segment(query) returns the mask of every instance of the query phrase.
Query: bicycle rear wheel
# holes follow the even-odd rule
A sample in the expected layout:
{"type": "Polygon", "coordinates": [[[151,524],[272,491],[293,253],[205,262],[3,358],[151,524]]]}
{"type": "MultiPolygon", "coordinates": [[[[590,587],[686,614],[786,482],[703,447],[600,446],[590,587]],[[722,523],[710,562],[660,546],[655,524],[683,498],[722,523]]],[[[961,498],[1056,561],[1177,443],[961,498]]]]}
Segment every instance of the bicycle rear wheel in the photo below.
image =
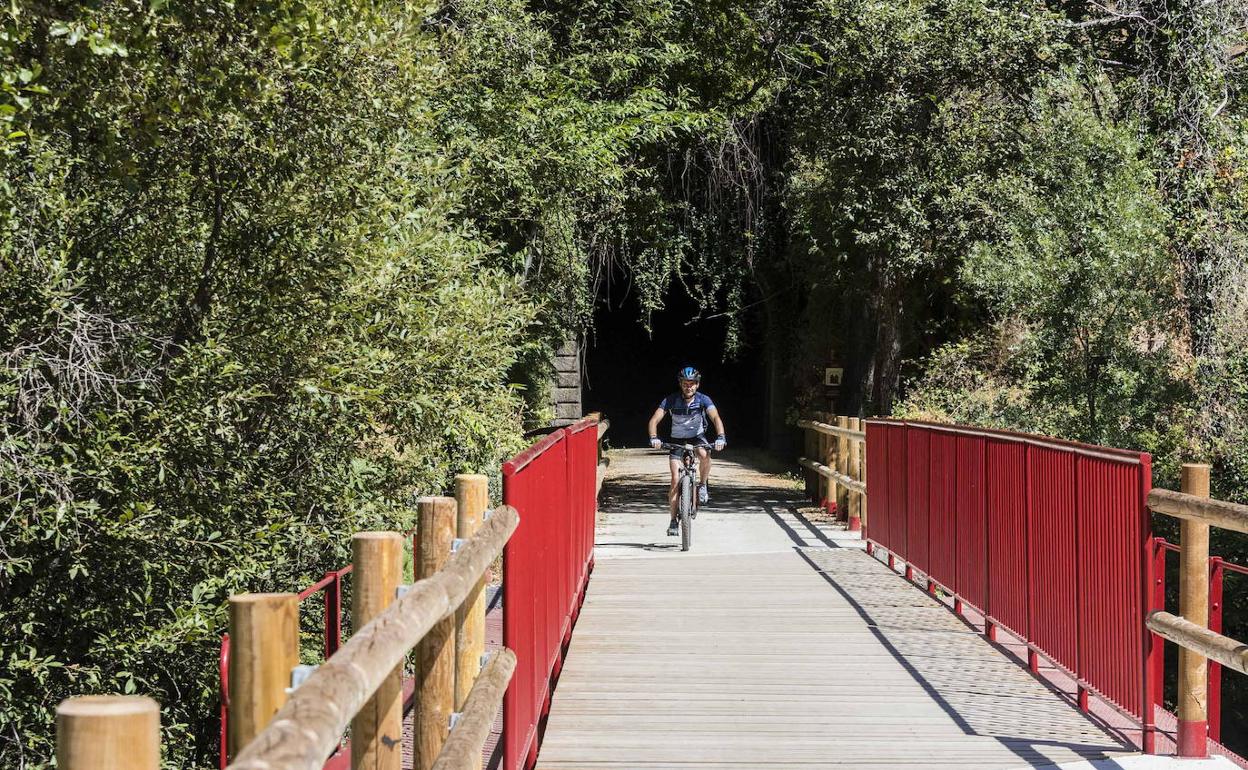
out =
{"type": "Polygon", "coordinates": [[[682,475],[679,483],[678,500],[678,505],[681,533],[681,551],[688,551],[691,546],[692,513],[695,505],[695,487],[691,475],[686,473],[682,475]]]}

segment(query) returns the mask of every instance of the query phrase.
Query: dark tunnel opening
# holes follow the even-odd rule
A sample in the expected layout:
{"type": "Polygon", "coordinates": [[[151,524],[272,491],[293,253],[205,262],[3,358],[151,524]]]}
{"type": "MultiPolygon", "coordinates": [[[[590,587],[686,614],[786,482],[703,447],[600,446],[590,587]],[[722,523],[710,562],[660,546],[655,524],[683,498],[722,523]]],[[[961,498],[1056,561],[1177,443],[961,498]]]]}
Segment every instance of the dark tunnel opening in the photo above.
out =
{"type": "MultiPolygon", "coordinates": [[[[731,359],[725,361],[725,345],[729,319],[725,316],[698,318],[698,306],[678,282],[666,293],[664,309],[651,315],[652,332],[647,333],[642,323],[636,291],[630,291],[623,299],[603,301],[596,312],[594,329],[586,347],[583,392],[585,411],[602,411],[611,421],[611,442],[613,446],[638,447],[647,444],[646,423],[664,396],[677,391],[676,373],[687,364],[703,372],[702,391],[714,401],[722,417],[730,443],[735,446],[763,446],[766,434],[766,369],[764,360],[762,324],[757,312],[747,316],[741,335],[742,343],[731,359]]],[[[659,428],[663,433],[668,425],[667,420],[659,428]]]]}

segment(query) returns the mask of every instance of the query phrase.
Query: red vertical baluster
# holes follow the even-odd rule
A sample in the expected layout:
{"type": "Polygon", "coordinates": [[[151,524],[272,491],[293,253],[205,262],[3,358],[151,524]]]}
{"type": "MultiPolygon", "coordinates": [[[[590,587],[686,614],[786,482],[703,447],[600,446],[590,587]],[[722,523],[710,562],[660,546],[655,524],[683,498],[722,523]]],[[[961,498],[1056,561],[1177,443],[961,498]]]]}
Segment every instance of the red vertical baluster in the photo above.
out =
{"type": "Polygon", "coordinates": [[[1144,546],[1143,616],[1138,623],[1142,637],[1142,654],[1144,658],[1142,692],[1142,749],[1147,755],[1156,753],[1155,711],[1163,704],[1164,670],[1164,642],[1144,627],[1144,617],[1153,610],[1165,609],[1165,541],[1151,536],[1151,514],[1146,505],[1147,495],[1151,488],[1151,466],[1149,454],[1141,457],[1140,499],[1141,523],[1144,546]]]}
{"type": "Polygon", "coordinates": [[[229,678],[230,640],[229,633],[224,633],[222,638],[219,656],[220,710],[219,747],[219,770],[226,770],[228,763],[228,718],[230,703],[229,678]]]}
{"type": "MultiPolygon", "coordinates": [[[[1209,630],[1220,634],[1223,629],[1223,595],[1224,565],[1223,559],[1219,557],[1211,557],[1210,563],[1209,616],[1209,630]]],[[[1221,734],[1221,665],[1210,659],[1208,674],[1208,721],[1209,737],[1216,742],[1220,742],[1221,734]]]]}
{"type": "MultiPolygon", "coordinates": [[[[1074,644],[1074,658],[1072,668],[1078,682],[1085,682],[1088,678],[1084,662],[1085,654],[1082,648],[1085,642],[1086,632],[1083,626],[1088,600],[1083,594],[1081,580],[1085,578],[1086,569],[1081,563],[1081,537],[1083,510],[1083,487],[1085,483],[1086,464],[1082,456],[1072,453],[1074,464],[1073,526],[1071,533],[1073,544],[1071,551],[1073,564],[1073,598],[1075,603],[1074,644]]],[[[1081,706],[1086,708],[1086,694],[1083,687],[1078,687],[1081,706]]]]}
{"type": "Polygon", "coordinates": [[[985,632],[989,624],[988,619],[994,611],[992,605],[992,586],[991,575],[992,532],[994,528],[990,526],[992,513],[989,508],[988,488],[989,484],[988,469],[988,441],[982,437],[980,441],[981,447],[980,497],[982,508],[982,526],[984,533],[983,547],[982,582],[984,586],[981,607],[985,622],[985,632]]]}
{"type": "Polygon", "coordinates": [[[1022,630],[1024,639],[1030,640],[1032,633],[1033,613],[1034,613],[1031,545],[1033,530],[1032,520],[1031,483],[1031,448],[1029,444],[1023,444],[1023,492],[1023,534],[1024,604],[1023,609],[1025,621],[1022,630]]]}
{"type": "Polygon", "coordinates": [[[342,624],[342,576],[341,571],[336,571],[326,575],[333,578],[324,590],[325,636],[325,658],[329,659],[337,651],[341,644],[342,624]]]}

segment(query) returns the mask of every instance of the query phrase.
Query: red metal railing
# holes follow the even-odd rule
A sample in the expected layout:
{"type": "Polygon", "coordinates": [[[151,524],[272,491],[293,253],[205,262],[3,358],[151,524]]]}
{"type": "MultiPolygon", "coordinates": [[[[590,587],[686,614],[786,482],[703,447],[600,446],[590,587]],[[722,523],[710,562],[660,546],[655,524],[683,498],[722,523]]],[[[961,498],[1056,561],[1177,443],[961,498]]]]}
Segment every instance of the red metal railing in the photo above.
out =
{"type": "MultiPolygon", "coordinates": [[[[323,578],[299,592],[298,597],[301,602],[323,591],[323,647],[325,660],[333,655],[342,644],[342,592],[343,578],[353,570],[353,565],[349,565],[326,573],[323,578]]],[[[229,660],[230,656],[230,639],[228,633],[223,635],[219,652],[220,702],[219,767],[224,770],[228,765],[229,660]]]]}
{"type": "Polygon", "coordinates": [[[597,420],[588,418],[550,434],[503,465],[503,502],[518,509],[521,523],[504,549],[503,642],[517,654],[517,667],[504,700],[504,770],[525,770],[536,762],[541,724],[548,712],[554,687],[593,565],[594,518],[596,510],[597,420]]]}
{"type": "MultiPolygon", "coordinates": [[[[1209,584],[1209,608],[1208,629],[1218,633],[1223,632],[1223,584],[1226,571],[1248,575],[1248,567],[1226,562],[1220,557],[1211,557],[1210,561],[1209,584]]],[[[1181,554],[1181,547],[1160,538],[1153,538],[1153,562],[1154,590],[1150,610],[1166,608],[1166,553],[1181,554]]],[[[1208,712],[1208,736],[1216,743],[1221,742],[1221,665],[1214,661],[1209,661],[1207,708],[1208,712]]],[[[1152,700],[1158,708],[1163,708],[1164,654],[1160,652],[1149,662],[1153,665],[1152,682],[1156,683],[1152,700]]]]}
{"type": "Polygon", "coordinates": [[[1152,751],[1154,686],[1152,680],[1161,645],[1144,632],[1143,620],[1151,598],[1150,519],[1145,499],[1152,482],[1150,455],[1001,431],[893,420],[869,420],[866,446],[870,485],[867,524],[868,548],[879,547],[927,576],[929,591],[939,587],[954,596],[956,608],[966,602],[982,614],[990,637],[999,625],[1026,642],[1033,671],[1042,656],[1076,679],[1080,707],[1086,710],[1091,692],[1142,723],[1144,749],[1152,751]]]}

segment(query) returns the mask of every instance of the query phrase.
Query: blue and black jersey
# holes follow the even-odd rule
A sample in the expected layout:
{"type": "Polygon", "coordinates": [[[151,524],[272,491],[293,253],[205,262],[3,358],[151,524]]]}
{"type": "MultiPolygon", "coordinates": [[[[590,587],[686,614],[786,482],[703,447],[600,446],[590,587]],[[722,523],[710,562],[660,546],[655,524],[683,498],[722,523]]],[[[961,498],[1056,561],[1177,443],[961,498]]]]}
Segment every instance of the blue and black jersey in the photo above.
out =
{"type": "Polygon", "coordinates": [[[679,391],[663,399],[658,407],[671,416],[671,438],[676,439],[684,439],[697,437],[705,433],[708,423],[706,412],[714,407],[713,401],[707,396],[699,392],[695,394],[691,402],[687,402],[679,391]]]}

